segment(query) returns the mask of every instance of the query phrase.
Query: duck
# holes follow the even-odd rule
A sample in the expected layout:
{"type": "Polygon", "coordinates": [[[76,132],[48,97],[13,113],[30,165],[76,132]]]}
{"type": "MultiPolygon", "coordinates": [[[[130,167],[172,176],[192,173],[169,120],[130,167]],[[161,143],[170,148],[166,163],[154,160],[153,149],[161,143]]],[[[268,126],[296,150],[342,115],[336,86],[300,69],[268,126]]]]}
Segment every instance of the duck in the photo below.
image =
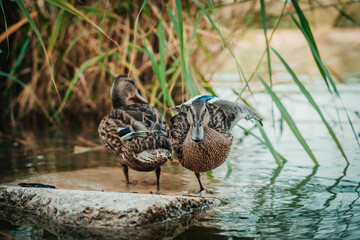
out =
{"type": "Polygon", "coordinates": [[[178,113],[171,119],[171,128],[170,133],[172,148],[181,165],[186,168],[194,172],[200,187],[200,193],[206,190],[201,181],[200,173],[210,171],[222,165],[226,160],[230,152],[233,140],[231,131],[241,119],[252,120],[256,120],[262,125],[261,119],[258,113],[251,108],[243,104],[229,101],[221,98],[209,95],[199,95],[192,98],[180,105],[176,106],[170,109],[178,113]]]}
{"type": "Polygon", "coordinates": [[[172,161],[172,153],[170,139],[170,129],[165,119],[157,109],[152,106],[148,105],[148,103],[135,86],[133,79],[126,75],[121,75],[116,77],[110,90],[110,97],[112,102],[113,108],[110,113],[104,116],[99,124],[98,131],[100,138],[104,144],[122,166],[126,184],[130,184],[128,170],[130,168],[137,171],[149,172],[155,170],[157,183],[157,190],[160,191],[160,182],[161,166],[169,160],[172,161]]]}

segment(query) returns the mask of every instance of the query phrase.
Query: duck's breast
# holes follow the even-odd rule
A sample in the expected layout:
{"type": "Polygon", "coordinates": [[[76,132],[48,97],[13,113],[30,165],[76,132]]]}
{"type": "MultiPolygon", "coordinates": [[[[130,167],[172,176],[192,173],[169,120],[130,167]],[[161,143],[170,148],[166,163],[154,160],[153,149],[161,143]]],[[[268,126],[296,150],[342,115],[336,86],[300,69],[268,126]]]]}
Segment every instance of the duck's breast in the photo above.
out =
{"type": "Polygon", "coordinates": [[[218,167],[225,162],[230,150],[232,143],[232,135],[228,133],[221,133],[209,127],[204,129],[204,139],[198,142],[194,142],[191,138],[191,128],[187,135],[183,145],[182,152],[182,159],[179,160],[182,166],[186,168],[195,172],[206,172],[214,169],[218,167]]]}

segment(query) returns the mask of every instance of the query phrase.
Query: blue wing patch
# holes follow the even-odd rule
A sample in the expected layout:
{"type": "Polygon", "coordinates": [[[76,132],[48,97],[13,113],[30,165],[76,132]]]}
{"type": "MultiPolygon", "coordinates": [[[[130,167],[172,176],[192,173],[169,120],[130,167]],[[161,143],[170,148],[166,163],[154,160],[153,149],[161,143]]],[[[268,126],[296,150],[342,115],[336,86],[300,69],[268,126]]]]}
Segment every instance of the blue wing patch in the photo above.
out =
{"type": "Polygon", "coordinates": [[[202,95],[204,96],[200,96],[200,97],[196,99],[204,102],[207,102],[212,99],[216,97],[215,96],[209,95],[202,95]]]}
{"type": "Polygon", "coordinates": [[[127,134],[130,133],[130,129],[128,128],[124,128],[126,129],[122,129],[119,133],[119,136],[122,137],[127,134]]]}

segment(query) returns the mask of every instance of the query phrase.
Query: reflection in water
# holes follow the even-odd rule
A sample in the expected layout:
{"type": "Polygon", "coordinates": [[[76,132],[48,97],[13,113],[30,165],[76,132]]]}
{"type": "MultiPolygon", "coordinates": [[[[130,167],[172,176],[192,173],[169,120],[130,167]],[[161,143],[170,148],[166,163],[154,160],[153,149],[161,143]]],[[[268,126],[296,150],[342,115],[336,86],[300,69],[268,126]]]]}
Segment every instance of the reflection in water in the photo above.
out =
{"type": "Polygon", "coordinates": [[[336,193],[332,191],[335,187],[337,187],[341,180],[346,176],[347,170],[350,164],[348,163],[344,169],[343,171],[343,175],[336,179],[334,184],[326,188],[326,192],[327,191],[333,195],[331,196],[325,201],[324,205],[325,209],[329,207],[331,202],[332,201],[336,198],[337,194],[336,193]]]}
{"type": "MultiPolygon", "coordinates": [[[[122,229],[109,227],[97,228],[88,228],[75,226],[63,225],[54,222],[50,219],[41,219],[28,213],[12,209],[4,209],[0,208],[0,219],[6,219],[7,221],[0,221],[0,225],[2,228],[6,226],[8,230],[16,231],[19,234],[15,235],[21,239],[28,237],[34,237],[46,239],[59,239],[63,238],[68,239],[144,239],[153,239],[172,238],[178,235],[185,230],[197,220],[201,217],[203,213],[197,212],[190,214],[185,214],[179,219],[171,221],[139,228],[126,228],[122,229]]],[[[8,235],[8,233],[3,233],[3,235],[8,235]]]]}
{"type": "Polygon", "coordinates": [[[254,213],[258,212],[261,207],[262,209],[263,204],[266,202],[267,198],[263,197],[266,195],[268,188],[274,184],[276,179],[279,175],[282,169],[282,167],[278,166],[273,172],[273,173],[268,184],[258,190],[257,193],[256,198],[259,199],[258,203],[259,204],[252,209],[252,213],[254,213]]]}
{"type": "MultiPolygon", "coordinates": [[[[358,196],[350,203],[352,204],[349,204],[349,208],[345,211],[344,211],[343,215],[345,215],[352,210],[355,204],[360,197],[360,181],[359,183],[355,189],[355,193],[356,191],[358,196]]],[[[353,216],[352,213],[351,216],[353,216]]]]}
{"type": "Polygon", "coordinates": [[[37,173],[43,173],[63,171],[69,171],[79,169],[101,166],[115,166],[115,160],[104,151],[95,151],[87,153],[74,155],[74,147],[78,145],[83,146],[87,144],[77,139],[83,134],[84,138],[90,139],[93,144],[99,143],[97,136],[93,133],[81,132],[78,130],[70,133],[65,133],[60,135],[55,133],[50,133],[46,135],[43,133],[24,132],[22,138],[26,140],[21,142],[4,139],[0,142],[0,182],[9,182],[19,178],[23,178],[34,175],[37,173]]]}
{"type": "MultiPolygon", "coordinates": [[[[354,217],[354,213],[353,209],[355,206],[355,204],[360,197],[360,193],[359,191],[360,185],[360,181],[359,183],[355,189],[355,192],[356,190],[358,196],[350,203],[348,208],[343,214],[343,221],[340,219],[338,219],[338,221],[346,224],[346,226],[345,228],[341,233],[342,234],[346,235],[345,234],[348,230],[350,226],[351,222],[351,218],[354,217]]],[[[340,235],[340,233],[339,234],[337,235],[340,235]]]]}
{"type": "Polygon", "coordinates": [[[226,160],[227,172],[223,180],[225,180],[229,178],[233,170],[231,164],[230,159],[228,159],[226,160]]]}

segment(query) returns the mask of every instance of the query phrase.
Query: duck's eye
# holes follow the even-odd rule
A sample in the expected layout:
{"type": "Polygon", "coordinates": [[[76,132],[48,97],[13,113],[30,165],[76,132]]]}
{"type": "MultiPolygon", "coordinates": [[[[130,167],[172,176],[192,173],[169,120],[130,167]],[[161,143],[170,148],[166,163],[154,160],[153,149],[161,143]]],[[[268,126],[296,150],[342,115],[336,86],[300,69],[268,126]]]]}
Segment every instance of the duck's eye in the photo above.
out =
{"type": "Polygon", "coordinates": [[[234,114],[230,114],[229,116],[229,120],[232,121],[235,119],[235,115],[234,114]]]}
{"type": "Polygon", "coordinates": [[[130,80],[126,80],[129,82],[134,85],[135,85],[133,80],[132,79],[128,79],[130,80]]]}

